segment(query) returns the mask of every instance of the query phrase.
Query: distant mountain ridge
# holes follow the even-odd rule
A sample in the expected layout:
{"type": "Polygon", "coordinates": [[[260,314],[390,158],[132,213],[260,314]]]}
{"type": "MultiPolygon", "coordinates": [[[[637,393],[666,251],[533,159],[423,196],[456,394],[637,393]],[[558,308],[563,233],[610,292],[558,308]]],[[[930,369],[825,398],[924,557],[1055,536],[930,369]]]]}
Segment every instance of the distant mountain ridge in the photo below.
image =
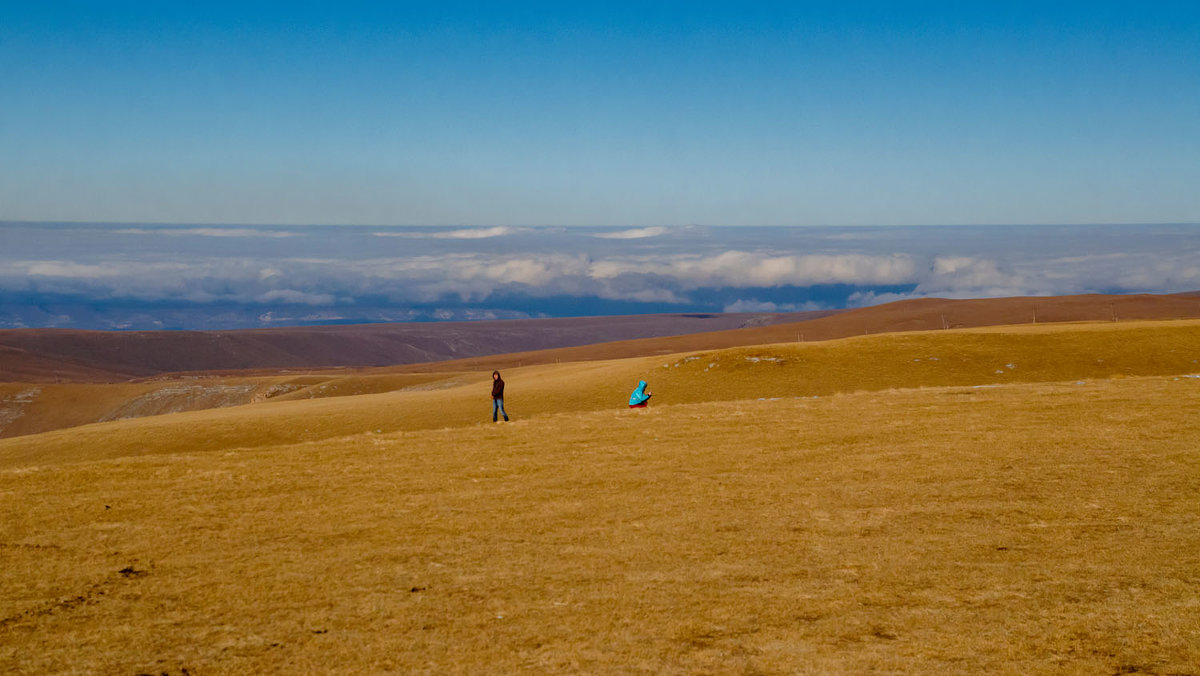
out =
{"type": "Polygon", "coordinates": [[[579,346],[599,343],[752,327],[800,321],[834,314],[838,311],[782,313],[705,313],[456,322],[311,326],[211,331],[99,331],[64,329],[0,329],[0,382],[113,382],[171,372],[385,366],[449,360],[488,355],[579,346]]]}
{"type": "Polygon", "coordinates": [[[960,299],[921,298],[856,309],[803,321],[750,328],[656,338],[648,338],[584,346],[398,367],[405,372],[464,371],[572,361],[591,361],[782,343],[823,341],[871,334],[1043,323],[1151,321],[1200,318],[1200,291],[1175,294],[1087,295],[960,299]]]}
{"type": "Polygon", "coordinates": [[[180,372],[271,371],[312,368],[409,366],[404,370],[486,369],[557,361],[607,359],[782,342],[827,340],[871,333],[932,330],[1032,323],[1179,319],[1200,318],[1200,292],[1172,294],[1089,295],[976,299],[921,298],[850,310],[789,313],[683,314],[461,322],[319,326],[225,331],[150,331],[114,332],[49,329],[0,330],[0,382],[113,382],[180,372]]]}

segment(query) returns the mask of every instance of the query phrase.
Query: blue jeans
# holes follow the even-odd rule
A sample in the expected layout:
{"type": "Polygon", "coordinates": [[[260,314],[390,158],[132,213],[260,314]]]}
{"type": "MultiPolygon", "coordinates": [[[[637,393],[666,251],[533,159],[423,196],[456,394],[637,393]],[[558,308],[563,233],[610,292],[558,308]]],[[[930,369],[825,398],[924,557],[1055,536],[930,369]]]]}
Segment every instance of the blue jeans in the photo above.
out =
{"type": "Polygon", "coordinates": [[[493,399],[493,422],[496,422],[498,418],[498,414],[503,416],[505,422],[509,421],[509,417],[504,408],[503,399],[495,398],[497,399],[493,399]]]}

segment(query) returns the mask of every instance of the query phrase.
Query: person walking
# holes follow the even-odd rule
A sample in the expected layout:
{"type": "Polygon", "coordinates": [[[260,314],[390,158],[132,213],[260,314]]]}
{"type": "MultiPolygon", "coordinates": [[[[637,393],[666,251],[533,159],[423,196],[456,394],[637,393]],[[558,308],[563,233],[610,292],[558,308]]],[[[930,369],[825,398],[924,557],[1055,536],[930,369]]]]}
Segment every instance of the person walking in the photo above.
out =
{"type": "Polygon", "coordinates": [[[505,384],[498,371],[493,371],[492,378],[493,422],[498,422],[498,416],[502,414],[505,422],[509,422],[509,417],[504,408],[504,390],[505,384]]]}

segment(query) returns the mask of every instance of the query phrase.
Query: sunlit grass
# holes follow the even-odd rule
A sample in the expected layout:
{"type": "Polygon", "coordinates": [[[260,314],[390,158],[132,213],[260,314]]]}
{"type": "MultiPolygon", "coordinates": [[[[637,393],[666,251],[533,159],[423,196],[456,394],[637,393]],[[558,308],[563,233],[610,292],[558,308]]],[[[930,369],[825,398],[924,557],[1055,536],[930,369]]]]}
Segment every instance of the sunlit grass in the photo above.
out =
{"type": "Polygon", "coordinates": [[[458,387],[253,405],[91,426],[0,442],[0,591],[0,671],[22,673],[252,673],[256,672],[589,673],[1195,673],[1200,660],[1200,378],[1128,375],[1124,369],[1185,369],[1195,352],[1195,326],[1177,333],[1050,332],[1051,344],[1009,332],[931,334],[937,343],[905,336],[866,338],[825,346],[768,346],[701,357],[537,367],[508,374],[516,423],[492,425],[482,377],[458,387]],[[620,408],[629,376],[648,373],[656,401],[644,412],[620,408]],[[995,360],[1015,366],[996,375],[995,360]]]}

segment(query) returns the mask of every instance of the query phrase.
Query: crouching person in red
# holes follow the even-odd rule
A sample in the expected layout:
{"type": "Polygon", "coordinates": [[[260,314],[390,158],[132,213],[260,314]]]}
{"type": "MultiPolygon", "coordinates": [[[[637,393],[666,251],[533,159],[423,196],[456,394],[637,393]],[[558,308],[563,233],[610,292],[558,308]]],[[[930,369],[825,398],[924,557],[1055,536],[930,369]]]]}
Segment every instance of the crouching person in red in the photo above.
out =
{"type": "Polygon", "coordinates": [[[629,408],[645,408],[652,395],[650,391],[646,390],[647,385],[646,381],[642,380],[630,396],[629,403],[629,408]]]}

